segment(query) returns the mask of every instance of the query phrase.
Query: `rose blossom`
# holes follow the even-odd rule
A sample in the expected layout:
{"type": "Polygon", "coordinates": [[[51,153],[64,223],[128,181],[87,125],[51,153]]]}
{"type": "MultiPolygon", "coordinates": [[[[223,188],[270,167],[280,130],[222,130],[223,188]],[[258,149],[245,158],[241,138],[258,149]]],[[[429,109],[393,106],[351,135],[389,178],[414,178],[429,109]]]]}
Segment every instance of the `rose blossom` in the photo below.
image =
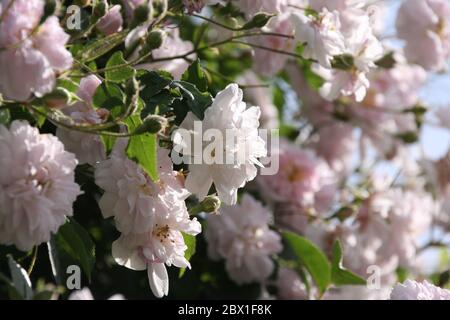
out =
{"type": "Polygon", "coordinates": [[[96,25],[97,29],[101,32],[106,35],[110,35],[114,33],[118,32],[122,30],[123,19],[121,13],[121,5],[115,5],[108,9],[107,13],[101,18],[99,20],[96,25]]]}
{"type": "MultiPolygon", "coordinates": [[[[63,112],[73,120],[76,124],[99,124],[106,121],[110,112],[104,109],[93,109],[92,99],[95,91],[101,83],[101,80],[94,75],[91,75],[81,79],[77,95],[82,100],[69,107],[64,108],[63,112]]],[[[106,158],[106,151],[100,136],[59,127],[56,132],[57,137],[63,142],[68,151],[73,152],[77,157],[80,164],[86,163],[93,165],[106,158]]]]}
{"type": "Polygon", "coordinates": [[[80,193],[80,187],[74,181],[74,172],[77,162],[73,154],[64,150],[64,146],[56,137],[49,134],[40,134],[37,128],[32,127],[25,121],[14,120],[11,124],[9,129],[0,124],[0,202],[2,206],[0,210],[0,243],[8,245],[13,244],[20,250],[26,251],[39,244],[50,240],[51,233],[55,234],[60,226],[66,222],[66,216],[73,216],[72,205],[80,193]]]}
{"type": "Polygon", "coordinates": [[[200,123],[203,132],[212,129],[220,132],[223,140],[227,138],[227,132],[235,135],[233,141],[215,141],[217,145],[212,144],[214,148],[209,148],[212,142],[206,143],[201,149],[203,157],[201,164],[194,164],[195,158],[194,152],[196,148],[187,151],[185,145],[190,145],[186,139],[191,138],[190,141],[196,143],[192,136],[200,134],[195,127],[194,122],[199,121],[193,113],[189,112],[180,126],[184,131],[188,131],[191,136],[185,137],[177,131],[173,137],[174,144],[181,148],[184,154],[192,159],[189,166],[189,174],[186,181],[186,188],[201,200],[207,195],[210,188],[213,183],[218,193],[220,200],[229,205],[235,204],[237,200],[237,190],[256,177],[257,172],[256,165],[262,166],[257,159],[266,155],[265,141],[258,134],[260,111],[259,107],[247,107],[246,103],[242,101],[243,93],[237,84],[230,84],[222,91],[217,94],[212,105],[205,112],[204,119],[200,123]],[[234,163],[226,163],[228,159],[232,159],[234,163]],[[206,155],[204,151],[211,149],[206,155]]]}
{"type": "Polygon", "coordinates": [[[116,143],[110,157],[97,166],[95,172],[95,181],[105,192],[98,203],[105,218],[114,217],[117,229],[124,234],[148,232],[152,228],[156,215],[167,215],[174,206],[183,206],[185,200],[189,194],[183,186],[181,178],[172,168],[172,164],[168,155],[168,151],[162,148],[158,149],[158,163],[159,181],[155,182],[133,161],[127,158],[125,151],[128,139],[119,139],[116,143]]]}
{"type": "Polygon", "coordinates": [[[268,227],[271,214],[261,203],[255,200],[249,194],[244,194],[240,205],[230,206],[223,206],[220,211],[220,215],[213,216],[209,216],[207,221],[206,238],[208,242],[208,253],[211,258],[216,259],[226,259],[226,269],[232,280],[239,284],[247,283],[256,281],[263,282],[270,276],[274,269],[274,264],[270,258],[270,255],[280,252],[282,248],[280,236],[268,227]]]}
{"type": "Polygon", "coordinates": [[[279,169],[278,173],[272,176],[259,175],[257,181],[263,194],[273,201],[294,203],[306,210],[316,210],[320,212],[326,209],[331,203],[334,196],[334,175],[326,163],[315,155],[311,150],[305,150],[301,149],[297,146],[286,141],[281,141],[279,150],[272,151],[279,156],[279,169]]]}
{"type": "Polygon", "coordinates": [[[406,280],[403,284],[398,283],[393,288],[390,296],[390,300],[450,300],[450,291],[445,289],[440,288],[431,284],[425,280],[422,283],[410,280],[406,280]]]}
{"type": "Polygon", "coordinates": [[[138,234],[123,235],[112,244],[112,254],[118,264],[122,265],[134,270],[147,270],[150,287],[154,295],[159,298],[168,294],[169,286],[169,281],[166,266],[173,265],[180,268],[190,268],[190,263],[185,257],[185,252],[187,248],[183,237],[183,233],[190,235],[196,235],[201,232],[201,225],[194,217],[191,221],[184,202],[174,202],[169,204],[170,210],[163,212],[157,212],[153,218],[151,228],[146,233],[138,234]]]}
{"type": "Polygon", "coordinates": [[[321,88],[320,91],[323,97],[328,100],[334,100],[342,96],[354,96],[356,101],[359,102],[363,100],[370,85],[367,74],[370,70],[376,67],[375,62],[382,57],[384,51],[382,45],[373,33],[370,17],[366,11],[357,9],[343,11],[339,16],[341,25],[340,29],[345,41],[345,48],[342,53],[352,57],[353,65],[347,70],[343,70],[335,69],[327,74],[323,71],[326,82],[321,88]]]}
{"type": "Polygon", "coordinates": [[[41,0],[15,0],[10,6],[10,0],[1,0],[0,5],[0,14],[2,18],[0,32],[0,93],[9,99],[25,101],[33,94],[40,98],[54,89],[56,74],[70,68],[73,60],[70,52],[64,49],[69,37],[60,26],[56,16],[50,16],[39,26],[43,13],[45,1],[41,0]],[[7,12],[3,11],[9,8],[7,12]]]}
{"type": "Polygon", "coordinates": [[[446,0],[410,0],[404,1],[398,12],[396,24],[398,37],[406,41],[405,54],[409,61],[419,64],[428,70],[435,71],[440,71],[447,68],[447,61],[450,56],[450,29],[449,25],[450,13],[450,3],[446,0]]]}
{"type": "Polygon", "coordinates": [[[296,271],[286,268],[282,268],[278,271],[277,286],[278,291],[277,295],[279,299],[290,300],[308,300],[308,295],[306,287],[300,278],[296,271]]]}
{"type": "Polygon", "coordinates": [[[301,43],[305,44],[303,54],[305,58],[315,59],[323,66],[327,68],[331,68],[331,61],[334,55],[342,54],[344,50],[344,38],[340,30],[341,27],[338,12],[330,12],[326,9],[323,9],[318,16],[305,15],[304,12],[299,13],[297,12],[292,13],[291,20],[295,28],[295,39],[301,43]]]}

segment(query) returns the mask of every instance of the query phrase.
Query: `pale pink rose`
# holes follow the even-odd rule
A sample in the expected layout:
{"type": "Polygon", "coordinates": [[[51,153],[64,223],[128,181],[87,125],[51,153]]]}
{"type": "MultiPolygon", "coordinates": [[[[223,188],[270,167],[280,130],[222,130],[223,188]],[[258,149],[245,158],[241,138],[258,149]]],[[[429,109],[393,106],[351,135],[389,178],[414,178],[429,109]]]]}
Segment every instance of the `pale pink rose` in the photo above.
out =
{"type": "Polygon", "coordinates": [[[352,157],[357,147],[357,141],[353,127],[343,122],[336,121],[333,123],[325,124],[318,129],[317,135],[317,139],[311,143],[310,147],[314,149],[317,155],[325,159],[329,165],[335,172],[342,173],[348,172],[352,166],[352,157]]]}
{"type": "Polygon", "coordinates": [[[445,289],[440,288],[431,284],[425,280],[422,283],[410,280],[406,280],[403,284],[398,283],[393,288],[390,296],[390,300],[450,300],[450,291],[445,289]]]}
{"type": "MultiPolygon", "coordinates": [[[[171,57],[185,54],[193,50],[193,46],[192,42],[181,39],[179,35],[179,30],[176,28],[170,28],[166,30],[168,35],[164,39],[161,47],[152,51],[152,56],[156,61],[157,59],[171,57]]],[[[151,63],[144,63],[137,66],[138,69],[143,69],[151,71],[161,69],[170,72],[176,80],[180,80],[182,75],[191,64],[184,59],[180,58],[181,59],[175,59],[151,63]]],[[[197,55],[193,54],[188,57],[188,58],[194,61],[197,55]]]]}
{"type": "Polygon", "coordinates": [[[303,57],[317,60],[319,64],[326,68],[331,68],[331,61],[335,55],[338,55],[344,53],[345,46],[344,37],[341,31],[341,23],[339,18],[339,14],[336,10],[331,12],[324,8],[317,16],[306,15],[305,12],[300,11],[292,13],[290,17],[292,24],[295,29],[295,39],[300,43],[305,44],[303,52],[303,57]]]}
{"type": "Polygon", "coordinates": [[[450,29],[449,25],[450,13],[450,3],[446,0],[411,0],[403,2],[399,10],[396,22],[398,37],[406,41],[405,52],[407,59],[411,62],[419,64],[428,70],[435,71],[440,71],[447,68],[447,61],[450,56],[450,29]]]}
{"type": "Polygon", "coordinates": [[[274,264],[270,257],[272,255],[280,252],[282,248],[280,235],[269,229],[268,225],[271,215],[267,208],[263,207],[261,203],[255,200],[249,194],[244,194],[240,204],[233,206],[223,206],[220,211],[220,214],[215,216],[209,216],[207,221],[206,238],[208,242],[208,252],[210,257],[214,259],[225,259],[226,269],[231,279],[239,284],[254,282],[264,282],[272,273],[274,269],[274,264]]]}
{"type": "Polygon", "coordinates": [[[390,69],[377,69],[369,74],[369,78],[371,86],[365,99],[362,104],[375,107],[401,110],[406,108],[410,108],[419,102],[419,92],[421,88],[425,83],[427,79],[426,71],[421,66],[406,64],[403,57],[397,54],[394,59],[402,61],[390,69]]]}
{"type": "Polygon", "coordinates": [[[387,243],[390,244],[382,250],[386,251],[385,255],[397,255],[400,265],[407,267],[412,265],[416,256],[417,250],[417,243],[418,237],[424,234],[431,226],[431,222],[437,211],[437,206],[431,195],[422,191],[414,190],[409,190],[405,191],[398,189],[392,189],[387,193],[393,204],[389,211],[388,222],[389,220],[390,236],[387,243]]]}
{"type": "Polygon", "coordinates": [[[186,180],[186,188],[202,201],[207,195],[213,183],[221,201],[229,205],[234,205],[237,201],[238,189],[243,187],[248,182],[253,180],[257,174],[257,166],[262,166],[258,159],[267,155],[266,143],[259,135],[258,129],[259,125],[260,107],[248,106],[243,100],[243,93],[237,84],[230,84],[217,94],[211,106],[206,109],[204,118],[201,122],[192,112],[188,113],[180,126],[182,130],[174,132],[172,138],[175,144],[187,159],[189,163],[189,174],[186,180]],[[222,135],[224,139],[222,146],[212,144],[204,140],[200,149],[189,141],[195,141],[195,135],[200,134],[198,123],[202,132],[214,130],[222,135]],[[198,156],[202,156],[202,161],[195,163],[198,156]],[[198,150],[203,154],[198,154],[198,150]]]}
{"type": "Polygon", "coordinates": [[[168,155],[168,150],[158,149],[158,163],[159,181],[154,183],[138,164],[126,157],[125,150],[128,139],[120,139],[116,143],[110,156],[107,160],[100,162],[95,171],[95,181],[105,192],[98,203],[105,218],[114,217],[117,229],[126,235],[133,233],[141,233],[148,232],[152,228],[156,215],[167,215],[176,206],[184,206],[184,201],[189,194],[185,188],[179,174],[172,169],[172,164],[168,155]]]}
{"type": "Polygon", "coordinates": [[[65,223],[67,216],[73,216],[72,204],[81,193],[80,188],[74,181],[74,172],[77,162],[73,154],[64,150],[64,146],[56,137],[49,134],[40,134],[37,128],[32,127],[25,121],[14,120],[8,129],[4,126],[0,126],[0,202],[2,206],[0,210],[0,243],[8,245],[14,244],[18,249],[25,251],[30,250],[33,246],[50,240],[51,233],[55,234],[60,226],[65,223]]]}
{"type": "MultiPolygon", "coordinates": [[[[286,55],[259,48],[254,48],[253,66],[253,70],[262,75],[267,76],[272,76],[279,72],[284,66],[289,56],[286,55]]],[[[287,52],[291,52],[296,48],[293,40],[288,38],[277,36],[260,36],[258,37],[250,37],[248,41],[252,44],[275,50],[287,52]]],[[[262,30],[265,32],[277,33],[278,34],[289,35],[293,34],[293,29],[290,22],[288,13],[272,18],[269,22],[262,30]]]]}
{"type": "Polygon", "coordinates": [[[201,225],[195,218],[191,220],[187,211],[184,201],[175,201],[169,205],[171,210],[164,212],[157,212],[151,220],[152,224],[150,228],[146,233],[123,235],[112,244],[112,254],[117,263],[133,270],[143,270],[147,269],[148,274],[149,284],[153,293],[156,297],[160,298],[168,294],[169,286],[169,281],[166,266],[175,266],[179,268],[191,268],[190,263],[185,257],[185,251],[189,248],[185,245],[183,234],[196,235],[201,232],[201,225]]]}
{"type": "Polygon", "coordinates": [[[279,150],[274,150],[273,156],[279,156],[279,170],[277,174],[270,176],[260,175],[257,179],[261,191],[270,199],[276,202],[287,202],[294,203],[307,210],[315,210],[322,211],[330,205],[333,199],[335,178],[333,173],[325,161],[319,158],[310,150],[304,150],[297,146],[286,141],[281,141],[279,150]]]}
{"type": "Polygon", "coordinates": [[[121,5],[115,5],[109,8],[107,12],[104,16],[100,18],[96,25],[96,27],[99,31],[105,35],[109,35],[113,34],[122,30],[123,19],[121,13],[121,5]]]}
{"type": "MultiPolygon", "coordinates": [[[[64,49],[69,37],[60,26],[57,17],[53,16],[49,17],[32,36],[31,33],[38,25],[43,14],[44,0],[15,0],[2,19],[2,26],[0,30],[0,70],[0,93],[10,99],[22,101],[26,100],[33,94],[40,97],[49,92],[54,88],[56,73],[69,69],[73,60],[70,52],[64,49]]],[[[10,0],[2,0],[0,8],[0,14],[2,14],[2,8],[6,8],[9,4],[10,0]]]]}
{"type": "MultiPolygon", "coordinates": [[[[106,109],[93,109],[92,100],[95,91],[101,83],[101,80],[94,75],[90,75],[81,80],[77,93],[78,97],[83,100],[76,103],[63,109],[63,112],[73,120],[77,124],[91,124],[89,125],[99,124],[107,120],[109,113],[106,109]]],[[[67,150],[74,153],[81,164],[88,163],[86,164],[94,165],[98,162],[106,158],[106,151],[103,143],[98,135],[80,132],[75,130],[69,130],[61,127],[56,130],[57,137],[63,142],[67,150]]]]}
{"type": "Polygon", "coordinates": [[[278,273],[277,286],[278,291],[277,295],[279,299],[288,300],[308,300],[308,295],[305,284],[301,281],[297,272],[293,270],[286,268],[281,268],[278,273]]]}

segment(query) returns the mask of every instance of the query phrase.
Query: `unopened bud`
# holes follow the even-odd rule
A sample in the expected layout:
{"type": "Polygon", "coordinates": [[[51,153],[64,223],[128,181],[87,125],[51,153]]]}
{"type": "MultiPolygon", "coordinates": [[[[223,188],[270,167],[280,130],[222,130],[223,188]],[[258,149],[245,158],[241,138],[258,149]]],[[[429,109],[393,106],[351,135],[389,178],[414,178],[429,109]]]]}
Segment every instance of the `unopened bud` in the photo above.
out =
{"type": "Polygon", "coordinates": [[[142,56],[147,54],[153,50],[159,48],[162,44],[164,40],[166,34],[162,31],[160,30],[153,30],[148,34],[144,44],[140,52],[141,57],[142,56]]]}
{"type": "Polygon", "coordinates": [[[93,21],[97,21],[107,13],[108,7],[107,3],[104,1],[99,1],[95,6],[93,9],[92,19],[93,21]]]}
{"type": "Polygon", "coordinates": [[[150,7],[146,4],[141,4],[143,5],[140,5],[134,10],[133,19],[131,24],[132,28],[133,28],[149,20],[151,11],[150,7]]]}
{"type": "Polygon", "coordinates": [[[143,124],[138,127],[134,132],[134,134],[139,134],[148,133],[155,134],[160,132],[164,130],[167,126],[168,122],[166,118],[161,116],[155,115],[149,115],[144,119],[143,124]]]}
{"type": "Polygon", "coordinates": [[[206,197],[205,198],[201,203],[202,209],[203,212],[210,213],[217,213],[220,208],[221,204],[221,203],[220,199],[216,196],[215,195],[211,195],[206,197]]]}

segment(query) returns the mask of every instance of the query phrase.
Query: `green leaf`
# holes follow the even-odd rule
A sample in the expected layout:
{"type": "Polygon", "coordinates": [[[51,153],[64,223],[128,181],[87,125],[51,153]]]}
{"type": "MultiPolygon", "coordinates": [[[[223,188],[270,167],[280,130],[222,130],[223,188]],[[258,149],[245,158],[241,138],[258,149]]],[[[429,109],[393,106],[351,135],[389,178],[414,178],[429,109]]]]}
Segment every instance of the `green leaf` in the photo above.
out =
{"type": "Polygon", "coordinates": [[[11,118],[11,115],[9,109],[1,109],[0,112],[0,125],[6,125],[10,122],[11,118]]]}
{"type": "MultiPolygon", "coordinates": [[[[196,238],[195,236],[183,233],[184,242],[188,248],[187,249],[185,252],[185,257],[189,262],[191,258],[195,253],[196,251],[196,238]]],[[[185,275],[186,268],[181,268],[179,274],[179,278],[183,277],[184,273],[185,275]]]]}
{"type": "MultiPolygon", "coordinates": [[[[157,156],[157,137],[155,134],[151,134],[145,133],[146,134],[134,135],[130,137],[126,151],[127,157],[134,161],[151,177],[153,181],[158,181],[157,156]]],[[[132,132],[142,125],[143,122],[138,114],[130,117],[124,122],[128,125],[129,132],[132,132]]]]}
{"type": "Polygon", "coordinates": [[[47,291],[42,291],[34,295],[33,300],[51,300],[52,296],[53,296],[53,292],[51,291],[45,290],[47,291]]]}
{"type": "Polygon", "coordinates": [[[319,290],[322,295],[331,283],[331,267],[327,258],[323,252],[315,245],[308,240],[292,232],[286,231],[282,235],[292,249],[301,265],[305,267],[310,274],[319,290]]]}
{"type": "Polygon", "coordinates": [[[122,91],[118,85],[111,83],[102,83],[96,90],[93,97],[93,103],[95,107],[99,108],[103,108],[108,110],[112,110],[113,108],[118,106],[123,107],[124,101],[124,95],[122,91]]]}
{"type": "Polygon", "coordinates": [[[57,79],[56,86],[56,87],[60,87],[65,89],[69,91],[70,92],[75,94],[78,90],[79,85],[75,82],[69,79],[65,78],[66,79],[61,78],[59,79],[57,79]]]}
{"type": "Polygon", "coordinates": [[[144,101],[146,101],[158,93],[171,84],[173,80],[171,74],[165,71],[152,71],[150,72],[146,72],[137,78],[140,83],[143,87],[141,91],[141,96],[144,101]]]}
{"type": "Polygon", "coordinates": [[[105,135],[101,135],[100,137],[103,144],[105,148],[106,153],[109,155],[113,148],[117,139],[116,137],[112,136],[105,135]]]}
{"type": "Polygon", "coordinates": [[[375,62],[375,63],[378,67],[386,69],[390,69],[394,67],[396,65],[397,61],[396,61],[394,56],[394,52],[389,52],[380,59],[375,62]]]}
{"type": "Polygon", "coordinates": [[[207,92],[200,92],[198,88],[194,85],[190,83],[183,81],[173,81],[172,86],[179,88],[190,111],[191,111],[201,120],[203,119],[205,110],[212,104],[213,100],[211,95],[207,92]]]}
{"type": "Polygon", "coordinates": [[[94,60],[108,52],[123,42],[128,32],[124,31],[123,32],[115,33],[101,39],[95,40],[89,45],[84,48],[82,56],[82,61],[86,63],[87,62],[94,60]]]}
{"type": "Polygon", "coordinates": [[[333,246],[333,254],[331,274],[332,280],[333,283],[338,286],[347,285],[366,285],[366,280],[345,268],[343,266],[343,257],[341,244],[338,239],[333,246]]]}
{"type": "Polygon", "coordinates": [[[8,265],[10,270],[12,281],[14,287],[17,291],[24,299],[29,300],[33,298],[33,292],[30,279],[26,271],[15,261],[11,255],[8,255],[8,265]]]}
{"type": "Polygon", "coordinates": [[[193,84],[201,91],[203,92],[207,91],[208,87],[208,81],[203,69],[201,66],[199,59],[198,59],[192,63],[182,76],[182,80],[193,84]]]}
{"type": "Polygon", "coordinates": [[[248,30],[254,28],[260,28],[264,27],[273,16],[276,16],[273,14],[269,14],[264,12],[260,12],[255,14],[249,22],[245,23],[243,27],[240,28],[240,30],[248,30]]]}
{"type": "Polygon", "coordinates": [[[334,56],[332,62],[331,61],[332,66],[334,69],[345,70],[345,71],[350,70],[354,67],[354,58],[352,55],[348,54],[342,54],[340,55],[334,56]]]}
{"type": "Polygon", "coordinates": [[[177,90],[173,89],[165,89],[151,97],[144,100],[145,105],[140,115],[144,118],[150,114],[163,114],[172,110],[171,106],[175,100],[181,98],[181,94],[177,90]]]}
{"type": "Polygon", "coordinates": [[[127,62],[123,57],[123,52],[119,51],[113,54],[108,61],[106,65],[106,69],[111,68],[115,68],[108,71],[108,69],[105,73],[106,80],[113,82],[120,83],[134,76],[135,70],[130,66],[124,66],[127,62]]]}
{"type": "Polygon", "coordinates": [[[58,249],[63,251],[80,264],[82,269],[86,274],[89,281],[91,280],[91,273],[95,263],[95,246],[88,232],[73,219],[69,219],[58,231],[55,237],[56,245],[58,249]]]}

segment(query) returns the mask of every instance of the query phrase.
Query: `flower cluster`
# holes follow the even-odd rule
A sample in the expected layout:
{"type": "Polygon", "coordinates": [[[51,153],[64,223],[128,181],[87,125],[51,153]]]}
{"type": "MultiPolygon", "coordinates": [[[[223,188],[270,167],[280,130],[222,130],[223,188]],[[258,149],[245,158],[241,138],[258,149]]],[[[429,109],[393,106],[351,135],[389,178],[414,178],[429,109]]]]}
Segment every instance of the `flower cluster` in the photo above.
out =
{"type": "Polygon", "coordinates": [[[126,157],[125,150],[127,140],[118,141],[109,158],[98,165],[95,172],[96,182],[105,192],[99,202],[104,218],[114,217],[117,229],[122,233],[121,237],[113,243],[112,253],[117,263],[134,270],[147,270],[151,289],[155,296],[160,297],[168,294],[169,285],[167,272],[165,266],[175,265],[180,268],[190,267],[189,263],[184,256],[187,247],[184,242],[183,234],[195,235],[201,232],[201,225],[195,218],[191,221],[184,201],[189,194],[183,185],[183,178],[173,170],[167,150],[158,149],[158,158],[159,180],[154,181],[134,162],[126,157]]]}

